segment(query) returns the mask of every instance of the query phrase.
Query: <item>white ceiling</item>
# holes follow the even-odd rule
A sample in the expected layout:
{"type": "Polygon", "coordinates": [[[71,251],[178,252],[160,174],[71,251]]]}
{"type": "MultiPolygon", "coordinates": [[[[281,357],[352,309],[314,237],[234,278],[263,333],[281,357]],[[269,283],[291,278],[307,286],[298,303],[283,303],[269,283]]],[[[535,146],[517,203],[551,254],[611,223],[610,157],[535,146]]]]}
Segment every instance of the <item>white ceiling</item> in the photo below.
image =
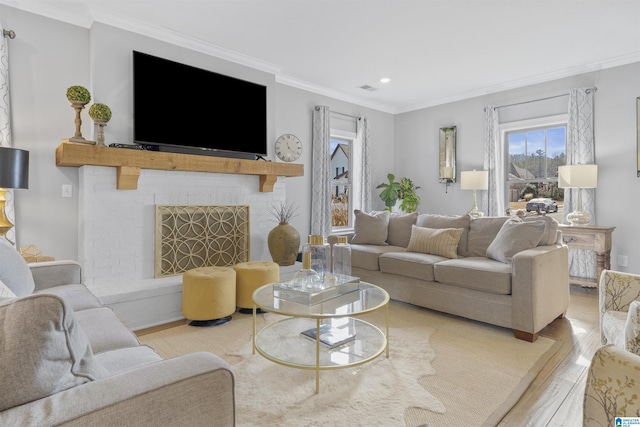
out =
{"type": "Polygon", "coordinates": [[[126,0],[122,1],[106,0],[0,0],[4,4],[88,28],[94,22],[101,22],[200,50],[240,63],[275,73],[277,81],[391,113],[398,113],[609,67],[640,61],[640,0],[378,0],[126,0]],[[359,89],[364,84],[379,89],[371,92],[359,89]],[[380,77],[390,77],[391,83],[381,84],[380,77]]]}

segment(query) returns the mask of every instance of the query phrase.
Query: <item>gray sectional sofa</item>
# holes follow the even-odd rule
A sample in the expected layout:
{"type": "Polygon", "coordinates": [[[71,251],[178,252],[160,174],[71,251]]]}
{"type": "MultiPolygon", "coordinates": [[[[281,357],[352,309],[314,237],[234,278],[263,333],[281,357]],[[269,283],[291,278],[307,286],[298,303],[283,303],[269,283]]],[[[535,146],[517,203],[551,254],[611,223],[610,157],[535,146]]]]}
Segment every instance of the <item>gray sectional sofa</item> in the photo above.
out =
{"type": "Polygon", "coordinates": [[[81,283],[81,267],[76,262],[58,261],[27,264],[13,247],[0,238],[0,323],[2,327],[0,340],[0,426],[103,426],[107,425],[200,426],[231,426],[235,425],[234,377],[227,363],[213,354],[202,352],[165,360],[151,348],[141,344],[133,333],[81,283]]]}
{"type": "MultiPolygon", "coordinates": [[[[484,217],[473,219],[468,216],[446,216],[430,214],[398,214],[385,211],[368,213],[356,211],[354,233],[348,235],[352,250],[352,275],[386,289],[393,299],[511,329],[517,338],[533,342],[546,325],[566,313],[569,301],[568,248],[563,244],[557,221],[549,217],[536,216],[523,219],[508,217],[484,217]]],[[[330,243],[336,236],[330,236],[330,243]]]]}

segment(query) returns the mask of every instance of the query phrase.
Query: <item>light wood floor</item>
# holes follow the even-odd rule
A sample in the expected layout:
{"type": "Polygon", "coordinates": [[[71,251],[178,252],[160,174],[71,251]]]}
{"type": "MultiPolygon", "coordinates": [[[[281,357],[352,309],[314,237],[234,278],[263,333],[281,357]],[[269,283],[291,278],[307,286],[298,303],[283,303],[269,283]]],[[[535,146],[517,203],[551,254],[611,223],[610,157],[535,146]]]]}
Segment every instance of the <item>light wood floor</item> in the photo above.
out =
{"type": "Polygon", "coordinates": [[[598,302],[598,292],[596,288],[586,288],[572,285],[570,305],[566,317],[562,319],[558,319],[541,331],[541,335],[563,341],[563,346],[536,378],[517,404],[500,423],[499,427],[514,426],[560,426],[575,427],[582,426],[582,401],[585,382],[591,357],[600,345],[598,302]]]}
{"type": "MultiPolygon", "coordinates": [[[[537,427],[550,426],[577,427],[582,426],[582,400],[588,367],[593,354],[600,346],[598,303],[598,292],[596,288],[586,288],[572,285],[570,305],[566,317],[562,319],[558,319],[541,331],[541,335],[563,342],[562,348],[555,354],[514,407],[499,424],[500,427],[525,426],[537,427]]],[[[184,323],[184,319],[167,325],[136,331],[139,336],[184,323]]]]}

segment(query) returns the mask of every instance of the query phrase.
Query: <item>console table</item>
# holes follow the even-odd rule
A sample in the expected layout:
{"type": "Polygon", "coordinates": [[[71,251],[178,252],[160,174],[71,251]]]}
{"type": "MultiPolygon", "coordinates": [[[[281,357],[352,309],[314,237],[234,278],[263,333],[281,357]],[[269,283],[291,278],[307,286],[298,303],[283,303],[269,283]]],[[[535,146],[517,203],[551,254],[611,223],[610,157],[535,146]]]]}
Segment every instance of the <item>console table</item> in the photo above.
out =
{"type": "Polygon", "coordinates": [[[612,233],[615,227],[603,226],[574,226],[560,225],[560,230],[562,231],[564,243],[571,249],[583,249],[595,251],[597,257],[596,262],[595,277],[589,278],[570,276],[570,283],[588,287],[597,287],[603,269],[611,269],[610,254],[612,246],[612,233]]]}

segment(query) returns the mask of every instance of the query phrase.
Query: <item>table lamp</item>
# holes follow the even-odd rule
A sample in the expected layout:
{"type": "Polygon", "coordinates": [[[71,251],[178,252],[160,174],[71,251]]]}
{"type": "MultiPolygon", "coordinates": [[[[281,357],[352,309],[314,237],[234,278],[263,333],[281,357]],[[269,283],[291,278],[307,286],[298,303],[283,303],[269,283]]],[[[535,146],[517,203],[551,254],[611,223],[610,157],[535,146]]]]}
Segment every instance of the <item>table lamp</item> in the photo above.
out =
{"type": "Polygon", "coordinates": [[[14,227],[14,225],[7,216],[5,211],[6,195],[7,189],[27,189],[28,187],[29,152],[24,150],[16,149],[8,147],[0,147],[0,236],[6,239],[6,235],[10,229],[14,227]]]}
{"type": "Polygon", "coordinates": [[[566,215],[567,221],[573,226],[583,226],[589,224],[591,220],[591,215],[587,212],[583,211],[582,196],[582,188],[597,188],[597,165],[567,165],[558,167],[558,186],[561,188],[577,188],[577,197],[576,210],[566,215]]]}
{"type": "Polygon", "coordinates": [[[473,190],[473,208],[468,213],[472,218],[476,218],[484,216],[484,213],[477,208],[477,201],[476,190],[488,190],[488,171],[478,171],[474,170],[472,171],[465,171],[461,172],[461,190],[473,190]]]}

